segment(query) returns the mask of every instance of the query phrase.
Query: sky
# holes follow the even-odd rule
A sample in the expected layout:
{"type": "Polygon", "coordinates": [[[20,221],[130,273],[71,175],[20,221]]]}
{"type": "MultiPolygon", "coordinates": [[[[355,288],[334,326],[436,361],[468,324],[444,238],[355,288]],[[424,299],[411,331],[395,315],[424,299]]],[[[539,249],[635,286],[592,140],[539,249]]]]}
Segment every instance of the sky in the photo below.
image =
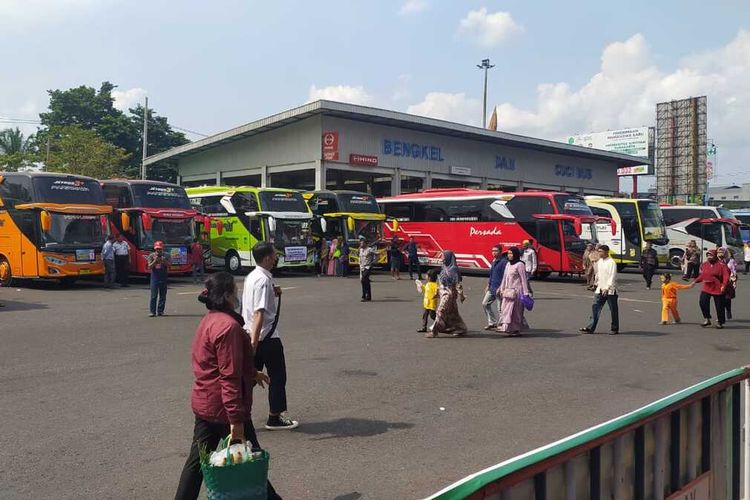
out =
{"type": "MultiPolygon", "coordinates": [[[[496,66],[489,73],[488,116],[496,105],[499,130],[550,139],[563,139],[568,135],[655,124],[655,103],[705,94],[708,98],[708,135],[718,150],[716,185],[750,181],[750,3],[746,0],[718,0],[709,3],[692,0],[633,1],[624,3],[594,1],[560,2],[549,0],[462,1],[408,0],[310,2],[306,1],[191,0],[0,0],[0,60],[6,60],[0,81],[0,129],[10,125],[3,119],[37,119],[48,105],[47,90],[87,85],[97,87],[106,80],[117,85],[116,105],[124,110],[149,96],[149,105],[176,126],[207,136],[320,98],[369,105],[481,126],[483,74],[476,66],[486,57],[496,66]]],[[[26,124],[22,130],[32,134],[35,126],[26,124]]],[[[187,134],[193,141],[203,135],[187,134]]]]}

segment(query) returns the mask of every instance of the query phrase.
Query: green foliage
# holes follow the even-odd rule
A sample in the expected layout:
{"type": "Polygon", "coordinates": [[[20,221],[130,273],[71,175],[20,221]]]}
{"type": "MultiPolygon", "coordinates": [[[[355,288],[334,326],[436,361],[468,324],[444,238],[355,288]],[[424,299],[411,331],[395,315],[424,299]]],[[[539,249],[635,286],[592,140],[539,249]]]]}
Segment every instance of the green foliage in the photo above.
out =
{"type": "Polygon", "coordinates": [[[48,131],[50,135],[50,146],[49,160],[46,165],[48,171],[62,172],[93,177],[99,179],[106,179],[120,176],[124,165],[130,157],[126,151],[108,142],[92,130],[83,128],[77,125],[66,125],[68,126],[55,127],[48,131]]]}
{"type": "Polygon", "coordinates": [[[18,127],[14,129],[7,129],[0,131],[0,170],[9,171],[16,171],[20,168],[31,164],[34,160],[34,137],[25,137],[18,127]]]}

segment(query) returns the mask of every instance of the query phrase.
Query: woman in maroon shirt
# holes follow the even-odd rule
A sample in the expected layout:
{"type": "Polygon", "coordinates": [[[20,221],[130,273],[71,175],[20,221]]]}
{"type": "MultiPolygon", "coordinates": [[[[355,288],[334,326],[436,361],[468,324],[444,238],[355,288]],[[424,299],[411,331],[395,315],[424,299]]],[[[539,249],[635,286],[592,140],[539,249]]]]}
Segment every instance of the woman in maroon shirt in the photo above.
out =
{"type": "Polygon", "coordinates": [[[716,249],[707,251],[707,260],[701,266],[699,275],[694,281],[697,283],[703,283],[699,301],[699,305],[703,315],[704,321],[701,326],[706,327],[711,326],[710,301],[713,296],[717,318],[716,328],[722,329],[725,322],[725,295],[726,289],[729,284],[730,273],[728,267],[718,258],[716,249]]]}
{"type": "MultiPolygon", "coordinates": [[[[231,434],[233,440],[249,440],[255,448],[260,448],[251,419],[252,391],[256,383],[262,386],[270,380],[265,374],[255,370],[250,339],[244,329],[244,319],[234,310],[238,305],[237,290],[234,278],[229,273],[219,272],[211,276],[206,283],[206,288],[199,298],[206,306],[209,311],[198,326],[192,345],[192,365],[194,376],[192,391],[192,409],[195,416],[194,436],[189,455],[184,466],[175,499],[197,499],[203,479],[199,459],[199,449],[204,443],[208,450],[215,450],[220,440],[231,434]]],[[[268,498],[280,498],[268,483],[268,498]]]]}

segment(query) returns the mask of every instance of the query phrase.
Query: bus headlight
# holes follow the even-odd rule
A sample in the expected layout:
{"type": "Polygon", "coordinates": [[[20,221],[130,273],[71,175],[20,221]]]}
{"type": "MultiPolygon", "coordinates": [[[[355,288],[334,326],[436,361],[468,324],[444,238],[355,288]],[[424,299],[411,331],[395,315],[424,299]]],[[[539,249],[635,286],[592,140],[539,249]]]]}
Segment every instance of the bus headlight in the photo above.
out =
{"type": "Polygon", "coordinates": [[[50,256],[45,256],[45,260],[50,263],[55,265],[62,266],[64,265],[68,262],[64,260],[56,257],[50,256]]]}

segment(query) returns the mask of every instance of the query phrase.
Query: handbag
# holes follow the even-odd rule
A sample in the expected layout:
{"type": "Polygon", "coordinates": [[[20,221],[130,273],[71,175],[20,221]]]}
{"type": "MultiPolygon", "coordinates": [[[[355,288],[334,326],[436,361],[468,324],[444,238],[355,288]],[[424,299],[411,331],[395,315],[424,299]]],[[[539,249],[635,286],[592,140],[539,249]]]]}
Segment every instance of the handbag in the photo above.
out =
{"type": "Polygon", "coordinates": [[[527,294],[522,294],[521,297],[521,302],[526,310],[530,311],[533,309],[534,303],[534,298],[527,294]]]}
{"type": "Polygon", "coordinates": [[[253,449],[252,451],[260,451],[260,458],[240,463],[232,463],[230,455],[230,445],[231,435],[220,442],[221,449],[227,449],[226,466],[212,466],[209,462],[208,454],[204,449],[200,454],[200,464],[209,500],[241,499],[246,500],[263,499],[267,498],[267,484],[269,461],[270,457],[266,450],[253,449]]]}
{"type": "Polygon", "coordinates": [[[516,290],[514,289],[505,289],[502,293],[502,297],[503,299],[514,300],[516,299],[518,295],[516,290]]]}

